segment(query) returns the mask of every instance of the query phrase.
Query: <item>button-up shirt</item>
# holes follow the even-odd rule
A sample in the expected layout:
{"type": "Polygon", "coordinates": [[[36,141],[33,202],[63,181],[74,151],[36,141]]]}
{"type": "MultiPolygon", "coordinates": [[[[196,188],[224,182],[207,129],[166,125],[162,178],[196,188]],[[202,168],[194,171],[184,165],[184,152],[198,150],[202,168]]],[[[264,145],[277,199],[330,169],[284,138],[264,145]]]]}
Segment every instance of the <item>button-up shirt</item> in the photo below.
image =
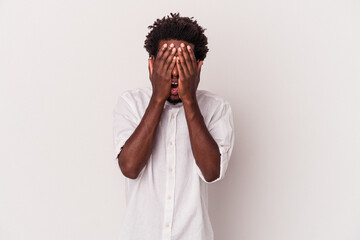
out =
{"type": "MultiPolygon", "coordinates": [[[[205,123],[210,133],[218,145],[220,153],[220,176],[215,180],[211,182],[206,181],[200,169],[197,165],[192,152],[189,133],[184,110],[183,104],[179,103],[174,105],[166,101],[156,133],[150,158],[136,179],[125,178],[126,208],[119,239],[124,240],[213,240],[213,231],[208,212],[208,186],[224,178],[230,158],[234,142],[232,111],[228,102],[209,92],[202,90],[197,90],[197,97],[198,104],[205,123]]],[[[122,147],[140,123],[150,100],[152,92],[151,88],[143,88],[124,92],[118,97],[114,112],[113,132],[115,152],[113,157],[116,161],[122,147]]]]}

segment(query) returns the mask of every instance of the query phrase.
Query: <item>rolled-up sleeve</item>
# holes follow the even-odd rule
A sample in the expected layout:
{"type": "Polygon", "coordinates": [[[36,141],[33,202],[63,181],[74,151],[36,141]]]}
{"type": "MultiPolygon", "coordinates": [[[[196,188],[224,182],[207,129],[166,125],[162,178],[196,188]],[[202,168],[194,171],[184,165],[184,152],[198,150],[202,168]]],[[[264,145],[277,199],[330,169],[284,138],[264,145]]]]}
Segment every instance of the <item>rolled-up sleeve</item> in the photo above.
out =
{"type": "Polygon", "coordinates": [[[121,96],[119,96],[116,104],[113,111],[113,129],[114,151],[114,160],[117,160],[119,154],[123,146],[129,137],[130,137],[137,127],[136,118],[133,112],[134,112],[129,103],[121,96]]]}
{"type": "Polygon", "coordinates": [[[229,102],[224,102],[218,107],[211,118],[211,120],[208,125],[208,129],[213,138],[217,144],[219,149],[220,154],[220,174],[218,178],[210,182],[205,179],[199,167],[195,163],[197,172],[201,179],[205,182],[211,184],[219,181],[223,179],[227,170],[230,158],[232,153],[234,142],[234,131],[233,116],[231,108],[229,102]]]}

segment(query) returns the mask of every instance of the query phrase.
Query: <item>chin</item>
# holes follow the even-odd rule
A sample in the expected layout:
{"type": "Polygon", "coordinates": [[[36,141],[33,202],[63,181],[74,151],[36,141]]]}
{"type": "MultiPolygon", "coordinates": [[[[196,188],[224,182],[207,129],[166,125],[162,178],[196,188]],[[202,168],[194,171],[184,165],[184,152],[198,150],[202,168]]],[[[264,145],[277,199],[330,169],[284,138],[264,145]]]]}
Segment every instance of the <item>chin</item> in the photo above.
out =
{"type": "Polygon", "coordinates": [[[174,104],[174,105],[178,103],[182,102],[178,95],[174,96],[175,95],[170,95],[170,97],[166,100],[172,104],[174,104]]]}

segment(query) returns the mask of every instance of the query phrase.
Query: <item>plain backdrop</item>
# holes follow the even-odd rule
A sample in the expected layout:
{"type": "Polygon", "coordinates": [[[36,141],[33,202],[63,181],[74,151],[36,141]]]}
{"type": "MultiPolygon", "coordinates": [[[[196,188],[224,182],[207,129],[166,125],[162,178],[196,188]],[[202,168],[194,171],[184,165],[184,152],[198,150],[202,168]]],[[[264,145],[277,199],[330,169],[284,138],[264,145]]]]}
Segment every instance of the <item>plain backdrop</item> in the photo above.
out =
{"type": "Polygon", "coordinates": [[[155,20],[173,12],[196,19],[206,30],[210,50],[202,68],[200,88],[216,93],[230,102],[234,114],[236,143],[225,179],[209,186],[209,209],[216,240],[360,240],[360,46],[360,3],[356,0],[193,1],[37,0],[0,0],[0,236],[0,240],[83,240],[116,239],[125,212],[124,179],[117,164],[113,159],[114,151],[112,129],[113,111],[118,95],[129,89],[149,86],[147,53],[143,47],[148,28],[155,20]]]}

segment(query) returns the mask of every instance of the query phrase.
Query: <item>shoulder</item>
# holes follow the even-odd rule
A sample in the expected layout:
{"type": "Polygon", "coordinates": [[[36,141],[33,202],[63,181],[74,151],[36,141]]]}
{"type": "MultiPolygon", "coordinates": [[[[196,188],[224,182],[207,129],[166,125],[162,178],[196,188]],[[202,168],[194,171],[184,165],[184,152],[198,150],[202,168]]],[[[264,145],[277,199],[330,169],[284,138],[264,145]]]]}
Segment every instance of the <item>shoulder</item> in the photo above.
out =
{"type": "Polygon", "coordinates": [[[228,101],[221,97],[211,92],[204,90],[197,90],[197,99],[200,106],[200,107],[211,108],[216,108],[214,109],[225,106],[231,107],[228,101]]]}
{"type": "Polygon", "coordinates": [[[143,114],[147,107],[151,97],[152,92],[151,88],[135,88],[137,89],[127,90],[118,95],[116,104],[115,109],[115,111],[121,112],[128,111],[126,112],[131,112],[133,114],[139,115],[143,114]]]}
{"type": "Polygon", "coordinates": [[[123,91],[118,97],[118,99],[124,100],[130,104],[133,103],[144,101],[144,100],[147,101],[150,99],[151,95],[151,88],[147,88],[149,87],[145,88],[139,88],[123,91]]]}
{"type": "Polygon", "coordinates": [[[205,123],[209,130],[210,131],[217,136],[219,136],[228,132],[227,130],[231,128],[230,126],[233,124],[233,120],[232,111],[231,107],[228,101],[221,97],[211,92],[203,90],[197,90],[197,98],[200,110],[204,118],[205,123]],[[219,130],[219,133],[213,132],[219,130]]]}

